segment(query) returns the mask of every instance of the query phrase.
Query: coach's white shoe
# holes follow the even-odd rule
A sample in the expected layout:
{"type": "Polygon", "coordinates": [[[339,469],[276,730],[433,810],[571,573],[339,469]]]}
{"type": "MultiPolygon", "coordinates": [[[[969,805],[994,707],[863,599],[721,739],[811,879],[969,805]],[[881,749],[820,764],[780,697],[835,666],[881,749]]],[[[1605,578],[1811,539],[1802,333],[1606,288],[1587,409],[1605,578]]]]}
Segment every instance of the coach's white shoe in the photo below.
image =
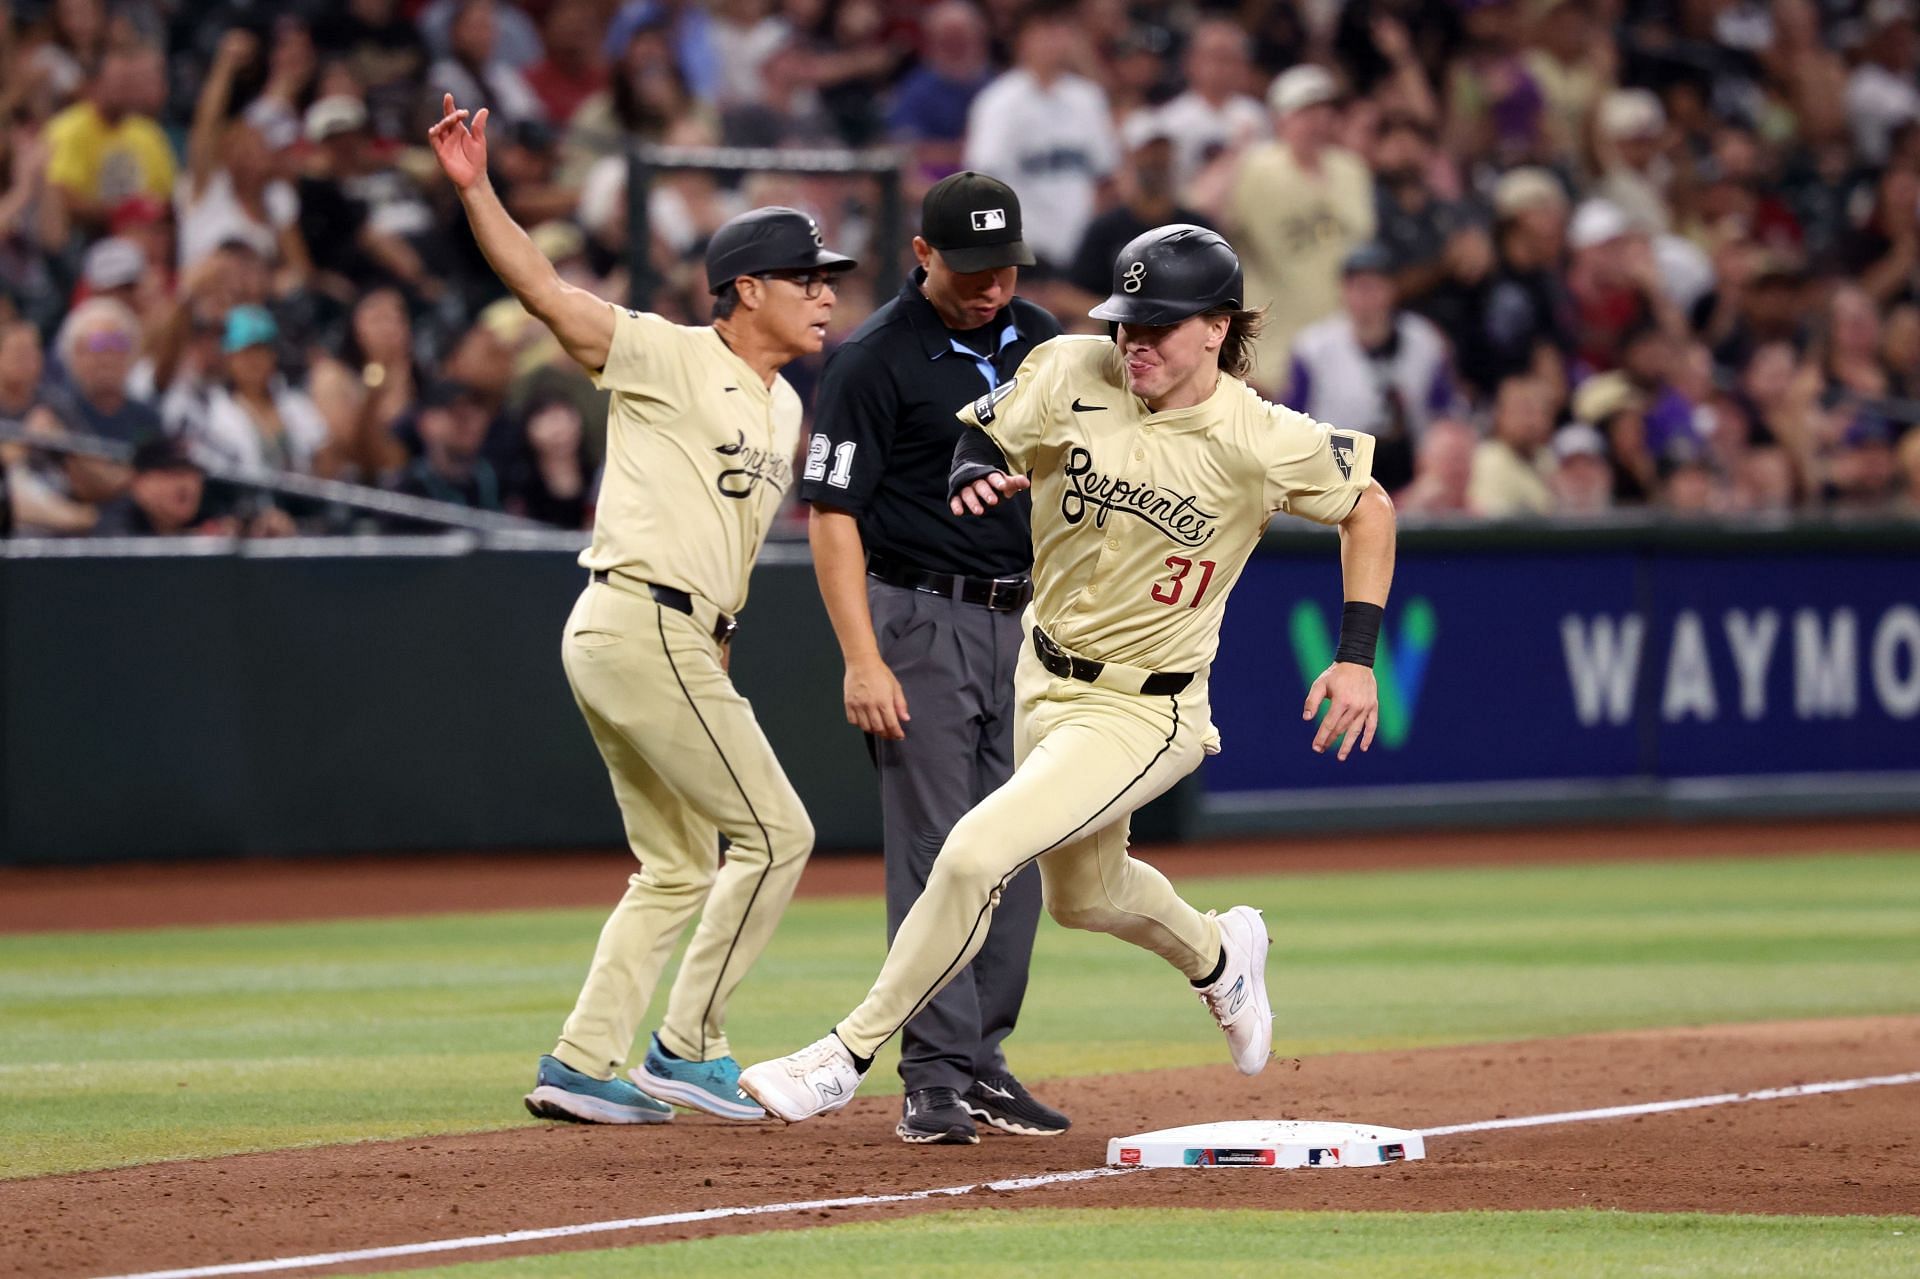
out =
{"type": "Polygon", "coordinates": [[[1236,1067],[1243,1075],[1256,1075],[1265,1067],[1271,1053],[1272,1011],[1266,988],[1265,967],[1269,941],[1259,910],[1243,904],[1217,917],[1225,959],[1219,978],[1197,992],[1226,1035],[1236,1067]]]}
{"type": "Polygon", "coordinates": [[[739,1077],[740,1090],[760,1103],[768,1113],[790,1124],[842,1108],[851,1100],[863,1077],[850,1052],[834,1032],[790,1055],[751,1065],[739,1077]]]}

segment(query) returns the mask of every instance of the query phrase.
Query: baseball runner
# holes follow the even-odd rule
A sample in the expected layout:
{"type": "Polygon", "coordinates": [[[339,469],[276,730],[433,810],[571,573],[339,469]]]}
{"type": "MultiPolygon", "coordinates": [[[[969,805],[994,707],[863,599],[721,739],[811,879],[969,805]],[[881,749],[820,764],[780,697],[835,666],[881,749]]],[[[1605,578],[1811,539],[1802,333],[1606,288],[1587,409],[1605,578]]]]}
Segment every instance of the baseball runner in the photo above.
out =
{"type": "MultiPolygon", "coordinates": [[[[812,503],[810,538],[820,589],[844,653],[847,719],[866,731],[880,780],[889,941],[923,890],[937,853],[957,820],[1008,779],[1013,767],[1013,672],[1024,637],[1020,614],[1031,597],[1028,500],[1018,496],[991,522],[969,527],[946,506],[952,453],[962,429],[954,411],[1010,378],[1035,345],[1060,334],[1049,313],[1013,295],[1019,267],[1035,261],[1023,240],[1020,203],[1010,187],[986,175],[961,171],[929,189],[914,250],[921,265],[901,290],[837,349],[823,372],[800,495],[812,503]]],[[[975,1120],[1020,1135],[1052,1136],[1069,1128],[1067,1117],[1032,1096],[1011,1072],[1002,1049],[1023,1004],[1041,899],[1038,871],[1030,867],[1009,879],[980,952],[904,1029],[900,1070],[905,1089],[897,1135],[910,1144],[972,1144],[979,1139],[975,1120]]]]}
{"type": "Polygon", "coordinates": [[[486,177],[486,108],[471,118],[448,96],[430,139],[490,264],[517,298],[612,395],[605,471],[592,544],[580,558],[591,577],[566,624],[561,655],[572,690],[607,766],[632,850],[642,864],[602,931],[586,982],[551,1054],[541,1058],[526,1108],[539,1118],[626,1124],[666,1121],[673,1102],[741,1121],[765,1115],[740,1093],[724,1029],[728,999],[769,939],[794,889],[813,840],[812,825],[745,701],[727,675],[728,643],[747,595],[748,575],[790,478],[803,410],[797,395],[777,371],[794,357],[820,350],[835,300],[833,277],[856,264],[824,247],[812,218],[778,206],[742,214],[714,232],[705,259],[715,318],[711,327],[690,327],[616,307],[565,283],[503,208],[486,177]],[[618,1076],[668,958],[695,912],[702,914],[648,1051],[631,1084],[618,1076]]]}
{"type": "Polygon", "coordinates": [[[868,997],[820,1041],[742,1072],[741,1088],[774,1115],[793,1123],[846,1105],[879,1048],[938,993],[978,950],[1008,877],[1037,860],[1048,913],[1065,926],[1111,933],[1163,956],[1188,978],[1221,1028],[1240,1072],[1259,1073],[1271,1052],[1271,1011],[1264,975],[1269,941],[1259,911],[1243,904],[1215,917],[1185,903],[1156,869],[1127,855],[1128,816],[1219,749],[1208,715],[1207,677],[1228,595],[1272,514],[1282,512],[1339,526],[1346,603],[1336,659],[1311,687],[1302,717],[1331,702],[1312,748],[1368,749],[1378,721],[1372,662],[1395,552],[1393,506],[1370,472],[1374,441],[1263,401],[1241,381],[1259,313],[1245,310],[1239,258],[1216,233],[1174,224],[1130,241],[1115,264],[1112,295],[1090,313],[1115,325],[1113,338],[1062,337],[1039,346],[1012,379],[967,407],[950,483],[955,513],[998,516],[1011,496],[1032,487],[1035,593],[1016,677],[1016,772],[953,828],[868,997]]]}

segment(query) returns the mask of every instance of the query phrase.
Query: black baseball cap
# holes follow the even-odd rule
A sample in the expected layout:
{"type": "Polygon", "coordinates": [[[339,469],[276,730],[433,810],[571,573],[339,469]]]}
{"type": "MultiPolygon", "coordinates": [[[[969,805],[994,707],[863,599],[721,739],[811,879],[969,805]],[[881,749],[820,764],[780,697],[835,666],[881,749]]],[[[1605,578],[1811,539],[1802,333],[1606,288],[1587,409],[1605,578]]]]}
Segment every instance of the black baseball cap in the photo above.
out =
{"type": "Polygon", "coordinates": [[[1017,194],[1003,182],[975,171],[961,171],[941,180],[929,190],[923,202],[921,234],[955,272],[964,273],[1035,264],[1036,258],[1023,240],[1021,210],[1017,194]]]}
{"type": "Polygon", "coordinates": [[[706,270],[710,293],[718,293],[740,276],[779,271],[803,271],[821,269],[838,272],[856,268],[857,261],[826,249],[816,220],[802,211],[787,206],[769,206],[738,215],[724,223],[710,238],[706,252],[706,270]]]}
{"type": "Polygon", "coordinates": [[[202,469],[179,440],[163,436],[150,439],[140,444],[133,454],[132,467],[137,474],[184,470],[198,472],[202,469]]]}
{"type": "Polygon", "coordinates": [[[1347,254],[1342,265],[1343,275],[1367,274],[1392,275],[1395,256],[1387,245],[1376,241],[1362,243],[1347,254]]]}

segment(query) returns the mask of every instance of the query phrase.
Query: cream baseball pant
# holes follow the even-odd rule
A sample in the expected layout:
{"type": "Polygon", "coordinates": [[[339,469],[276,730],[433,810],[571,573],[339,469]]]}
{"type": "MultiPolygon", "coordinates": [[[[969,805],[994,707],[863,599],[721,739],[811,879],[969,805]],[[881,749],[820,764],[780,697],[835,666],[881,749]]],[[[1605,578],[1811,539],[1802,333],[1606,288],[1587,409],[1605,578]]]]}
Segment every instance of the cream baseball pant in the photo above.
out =
{"type": "Polygon", "coordinates": [[[642,865],[601,932],[591,968],[553,1055],[575,1069],[606,1079],[627,1059],[661,973],[686,926],[697,912],[701,916],[669,996],[659,1034],[666,1049],[686,1060],[709,1060],[730,1055],[723,1025],[728,999],[761,953],[785,910],[813,844],[813,827],[746,701],[722,668],[713,607],[695,597],[692,617],[653,601],[645,584],[617,574],[587,587],[568,619],[561,653],[569,683],[607,766],[631,849],[642,865]],[[723,864],[718,848],[722,835],[729,841],[723,864]]]}
{"type": "Polygon", "coordinates": [[[1053,676],[1041,665],[1028,642],[1016,667],[1015,770],[1011,778],[959,821],[942,847],[923,893],[901,924],[879,977],[866,999],[835,1030],[855,1054],[869,1058],[974,957],[985,937],[1002,888],[1020,869],[1037,860],[1046,910],[1063,926],[1110,933],[1160,955],[1193,980],[1212,972],[1222,952],[1217,923],[1182,900],[1159,870],[1126,854],[1130,814],[1194,769],[1213,738],[1203,678],[1175,696],[1147,696],[1131,690],[1145,672],[1109,667],[1098,684],[1053,676]]]}

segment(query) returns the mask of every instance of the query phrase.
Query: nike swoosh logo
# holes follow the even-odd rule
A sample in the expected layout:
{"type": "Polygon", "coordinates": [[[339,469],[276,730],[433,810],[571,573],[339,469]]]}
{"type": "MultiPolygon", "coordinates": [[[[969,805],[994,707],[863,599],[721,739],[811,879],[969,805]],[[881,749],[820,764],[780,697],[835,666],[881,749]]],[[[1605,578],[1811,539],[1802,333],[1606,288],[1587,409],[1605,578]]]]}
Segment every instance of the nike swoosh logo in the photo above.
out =
{"type": "Polygon", "coordinates": [[[740,388],[736,386],[728,386],[723,388],[724,391],[729,392],[737,392],[740,388]]]}
{"type": "Polygon", "coordinates": [[[1071,405],[1072,412],[1081,413],[1093,411],[1106,411],[1107,406],[1089,405],[1083,404],[1076,396],[1071,405]]]}

